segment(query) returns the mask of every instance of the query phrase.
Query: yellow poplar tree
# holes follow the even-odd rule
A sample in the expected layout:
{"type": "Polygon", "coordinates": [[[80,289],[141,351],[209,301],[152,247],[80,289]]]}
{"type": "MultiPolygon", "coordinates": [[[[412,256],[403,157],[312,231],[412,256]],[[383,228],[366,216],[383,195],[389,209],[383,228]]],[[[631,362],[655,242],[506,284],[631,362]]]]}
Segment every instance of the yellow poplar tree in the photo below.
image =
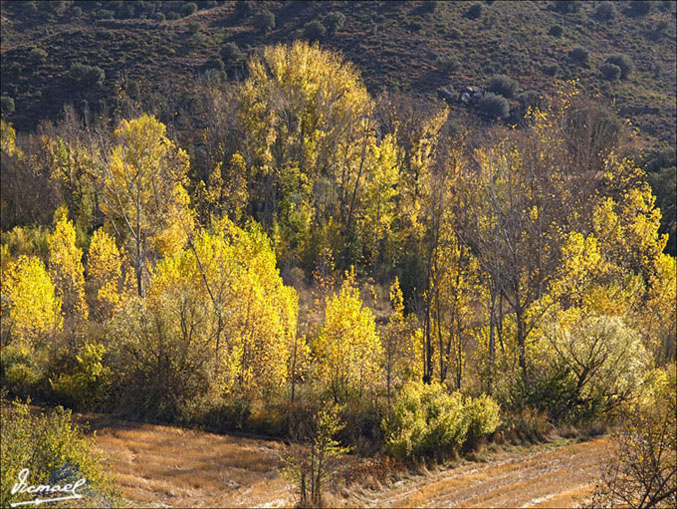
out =
{"type": "Polygon", "coordinates": [[[120,238],[130,240],[132,244],[130,251],[136,272],[137,291],[140,297],[145,295],[144,283],[146,260],[153,247],[159,255],[176,252],[185,244],[192,225],[192,215],[186,210],[188,199],[184,187],[187,182],[189,163],[187,154],[166,137],[166,127],[152,116],[144,115],[136,119],[122,121],[113,134],[117,144],[107,153],[106,160],[100,164],[101,208],[111,221],[113,227],[120,238]]]}
{"type": "Polygon", "coordinates": [[[346,275],[340,292],[327,299],[324,323],[314,344],[314,351],[318,365],[319,378],[328,387],[336,401],[340,400],[350,392],[362,394],[367,384],[377,379],[380,360],[382,356],[382,346],[376,330],[374,315],[368,308],[364,307],[356,285],[354,272],[352,268],[346,275]]]}
{"type": "Polygon", "coordinates": [[[403,296],[399,283],[400,279],[396,278],[389,290],[392,311],[387,324],[381,334],[383,357],[383,368],[386,384],[386,392],[389,409],[391,405],[392,390],[397,384],[414,379],[420,379],[421,375],[422,353],[422,345],[420,329],[416,329],[415,325],[412,321],[413,316],[405,316],[403,296]]]}
{"type": "Polygon", "coordinates": [[[0,320],[2,324],[2,346],[13,343],[20,347],[32,349],[42,344],[51,336],[61,329],[63,321],[61,314],[61,300],[56,294],[56,289],[44,264],[36,257],[21,256],[15,261],[8,258],[7,250],[3,247],[2,255],[3,261],[1,292],[0,320]]]}
{"type": "MultiPolygon", "coordinates": [[[[275,255],[269,240],[259,227],[251,226],[247,232],[225,219],[216,224],[212,232],[202,231],[188,248],[169,256],[158,265],[151,280],[149,300],[163,302],[163,306],[188,306],[199,310],[200,320],[196,322],[195,336],[210,345],[214,361],[214,377],[221,393],[250,397],[256,394],[266,396],[280,390],[280,382],[289,379],[290,357],[295,352],[302,355],[303,343],[296,340],[297,296],[293,288],[284,286],[276,265],[275,255]],[[163,296],[185,295],[188,300],[173,302],[163,296]]],[[[177,310],[177,316],[185,311],[177,310]]]]}
{"type": "Polygon", "coordinates": [[[49,270],[57,289],[57,293],[62,301],[62,311],[65,317],[70,318],[77,321],[88,319],[88,311],[85,299],[84,276],[84,268],[82,262],[83,251],[76,244],[76,234],[73,222],[67,219],[67,211],[66,207],[60,207],[55,214],[55,229],[48,239],[49,249],[49,270]]]}
{"type": "Polygon", "coordinates": [[[92,236],[88,256],[88,278],[95,294],[95,310],[97,317],[103,320],[110,318],[117,307],[122,303],[123,297],[120,287],[122,275],[122,258],[113,238],[101,229],[97,229],[92,236]]]}

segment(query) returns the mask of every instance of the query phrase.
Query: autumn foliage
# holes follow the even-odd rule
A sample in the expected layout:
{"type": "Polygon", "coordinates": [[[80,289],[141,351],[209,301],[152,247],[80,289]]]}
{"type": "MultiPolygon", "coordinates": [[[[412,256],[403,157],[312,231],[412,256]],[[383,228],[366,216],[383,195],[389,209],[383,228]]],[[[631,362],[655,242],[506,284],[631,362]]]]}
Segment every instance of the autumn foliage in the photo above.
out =
{"type": "MultiPolygon", "coordinates": [[[[675,258],[663,253],[667,238],[659,233],[661,215],[643,172],[623,154],[623,124],[567,83],[547,108],[530,110],[520,129],[496,129],[481,138],[472,132],[451,134],[449,111],[438,104],[420,104],[394,95],[370,96],[355,68],[338,54],[304,42],[272,46],[249,60],[245,79],[229,87],[203,84],[205,119],[195,138],[176,133],[151,114],[86,127],[71,111],[58,128],[18,137],[11,126],[2,122],[2,165],[12,182],[3,193],[2,273],[2,382],[10,393],[148,418],[200,424],[222,430],[251,427],[267,433],[287,434],[311,405],[332,400],[332,419],[346,419],[348,426],[328,425],[326,412],[316,412],[332,451],[341,449],[334,438],[367,437],[401,457],[454,454],[500,428],[506,414],[542,413],[553,423],[581,424],[611,419],[635,400],[648,372],[675,360],[675,258]],[[16,193],[32,185],[47,194],[41,209],[30,199],[20,208],[16,193]]],[[[324,479],[322,472],[310,469],[316,484],[324,479]]]]}

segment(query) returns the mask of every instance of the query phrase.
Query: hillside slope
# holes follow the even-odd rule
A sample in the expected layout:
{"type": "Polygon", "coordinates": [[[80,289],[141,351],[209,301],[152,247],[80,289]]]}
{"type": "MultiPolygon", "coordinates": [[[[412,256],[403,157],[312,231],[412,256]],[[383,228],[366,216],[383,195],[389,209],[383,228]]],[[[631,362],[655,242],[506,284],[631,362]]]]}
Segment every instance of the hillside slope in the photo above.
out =
{"type": "MultiPolygon", "coordinates": [[[[321,45],[341,51],[357,66],[372,93],[396,89],[411,95],[434,97],[441,86],[456,94],[468,85],[484,86],[493,74],[506,74],[517,81],[520,89],[549,93],[556,87],[556,79],[578,79],[589,94],[616,105],[622,117],[630,118],[651,143],[661,139],[674,144],[676,112],[675,31],[675,2],[651,2],[648,14],[633,11],[629,2],[613,2],[613,19],[602,19],[598,11],[602,2],[575,2],[571,9],[549,2],[482,2],[471,12],[472,3],[457,2],[197,2],[195,11],[184,2],[2,2],[2,95],[13,98],[16,110],[10,118],[20,130],[32,130],[42,118],[56,118],[65,103],[97,105],[101,100],[114,108],[119,94],[133,82],[139,96],[148,99],[169,85],[189,96],[193,80],[200,75],[228,41],[236,43],[245,54],[266,45],[311,36],[303,30],[310,21],[325,21],[329,12],[341,12],[346,20],[334,33],[320,38],[321,45]],[[633,73],[625,80],[607,81],[599,71],[608,55],[625,54],[633,62],[633,73]],[[101,67],[106,75],[100,83],[77,81],[68,72],[73,62],[101,67]],[[568,53],[578,46],[589,53],[587,64],[577,64],[568,53]],[[273,14],[275,27],[264,31],[264,10],[273,14]],[[48,54],[41,57],[33,48],[41,48],[48,54]]],[[[242,67],[226,61],[230,79],[240,76],[242,67]]],[[[451,106],[458,116],[464,115],[467,107],[457,102],[451,106]]]]}

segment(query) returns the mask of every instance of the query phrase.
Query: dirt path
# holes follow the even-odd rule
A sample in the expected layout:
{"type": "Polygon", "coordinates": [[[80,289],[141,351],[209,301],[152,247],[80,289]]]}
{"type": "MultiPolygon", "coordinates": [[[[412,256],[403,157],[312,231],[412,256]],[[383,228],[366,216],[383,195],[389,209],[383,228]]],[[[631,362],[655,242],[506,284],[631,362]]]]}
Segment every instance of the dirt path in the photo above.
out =
{"type": "MultiPolygon", "coordinates": [[[[280,442],[215,434],[172,427],[105,419],[91,422],[97,446],[104,454],[117,478],[123,497],[135,507],[291,507],[295,500],[292,486],[279,476],[280,454],[286,446],[280,442]]],[[[601,438],[590,441],[557,447],[547,446],[498,453],[488,462],[466,462],[455,468],[443,469],[419,475],[403,474],[404,479],[387,486],[372,482],[370,487],[355,485],[337,487],[336,492],[329,494],[327,500],[332,506],[365,507],[572,507],[588,497],[599,475],[599,461],[609,454],[609,441],[601,438]]],[[[347,458],[346,462],[356,462],[358,458],[347,458]]]]}
{"type": "Polygon", "coordinates": [[[433,473],[423,478],[410,481],[401,481],[392,488],[378,493],[367,503],[368,494],[364,493],[366,504],[373,507],[570,507],[578,505],[589,497],[600,474],[600,462],[610,454],[610,445],[608,439],[600,438],[591,441],[562,446],[556,448],[497,459],[486,463],[470,462],[460,467],[433,473]]]}

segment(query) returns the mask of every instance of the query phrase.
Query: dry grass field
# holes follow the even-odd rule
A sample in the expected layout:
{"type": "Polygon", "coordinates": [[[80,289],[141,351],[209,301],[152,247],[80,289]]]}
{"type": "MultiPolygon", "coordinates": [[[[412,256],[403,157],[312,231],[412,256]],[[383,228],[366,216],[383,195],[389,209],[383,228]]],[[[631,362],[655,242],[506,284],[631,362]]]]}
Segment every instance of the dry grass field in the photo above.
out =
{"type": "MultiPolygon", "coordinates": [[[[280,457],[286,447],[282,442],[229,435],[219,435],[174,427],[122,421],[97,416],[79,419],[88,422],[118,481],[124,499],[133,507],[292,507],[295,499],[292,486],[279,475],[280,457]]],[[[564,445],[547,444],[528,448],[511,447],[483,453],[482,461],[463,461],[450,468],[407,470],[379,479],[367,474],[349,486],[331,486],[326,500],[331,506],[364,507],[572,507],[585,502],[599,476],[600,463],[610,452],[609,439],[599,438],[591,441],[564,445]]],[[[354,457],[347,457],[342,468],[348,470],[362,462],[354,457]]]]}

